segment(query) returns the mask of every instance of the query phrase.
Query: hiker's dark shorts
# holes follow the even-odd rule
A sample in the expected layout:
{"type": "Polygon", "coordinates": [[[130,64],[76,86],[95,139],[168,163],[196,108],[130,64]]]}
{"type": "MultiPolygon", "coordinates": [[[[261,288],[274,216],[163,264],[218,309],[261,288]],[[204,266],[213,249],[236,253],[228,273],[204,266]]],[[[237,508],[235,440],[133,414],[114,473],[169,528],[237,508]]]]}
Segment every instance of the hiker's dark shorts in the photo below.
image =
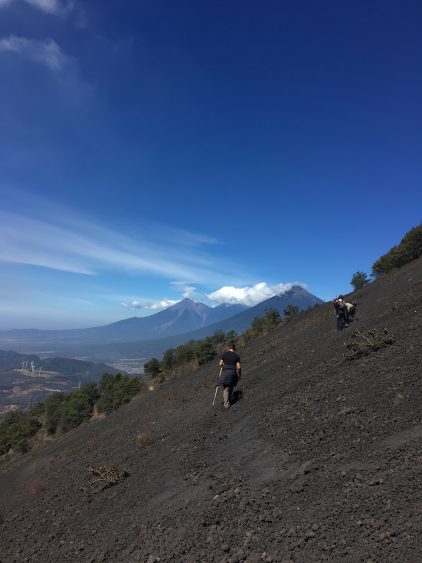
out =
{"type": "Polygon", "coordinates": [[[227,371],[226,373],[224,370],[219,378],[218,383],[219,386],[228,387],[234,387],[237,385],[238,381],[238,377],[237,372],[227,371]]]}

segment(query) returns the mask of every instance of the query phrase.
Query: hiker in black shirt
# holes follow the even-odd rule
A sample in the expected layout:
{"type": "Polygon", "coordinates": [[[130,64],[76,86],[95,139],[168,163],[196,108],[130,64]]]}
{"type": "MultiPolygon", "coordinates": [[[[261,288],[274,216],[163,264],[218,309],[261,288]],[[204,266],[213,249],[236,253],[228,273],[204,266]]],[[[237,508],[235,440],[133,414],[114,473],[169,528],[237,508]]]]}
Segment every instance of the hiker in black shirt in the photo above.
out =
{"type": "Polygon", "coordinates": [[[222,354],[219,364],[221,368],[218,385],[223,387],[224,408],[228,409],[230,408],[233,390],[241,376],[240,356],[235,351],[235,344],[230,344],[227,351],[222,354]]]}
{"type": "Polygon", "coordinates": [[[333,302],[337,318],[337,330],[340,331],[348,326],[348,312],[344,300],[343,296],[339,295],[333,302]]]}

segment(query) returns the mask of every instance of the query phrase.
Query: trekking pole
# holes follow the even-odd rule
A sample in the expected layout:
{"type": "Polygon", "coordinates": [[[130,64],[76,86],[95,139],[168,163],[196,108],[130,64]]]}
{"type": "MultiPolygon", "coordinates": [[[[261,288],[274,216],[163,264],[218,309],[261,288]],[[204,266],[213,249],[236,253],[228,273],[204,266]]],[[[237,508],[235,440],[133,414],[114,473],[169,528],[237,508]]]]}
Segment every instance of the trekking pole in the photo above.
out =
{"type": "Polygon", "coordinates": [[[218,390],[218,380],[221,375],[222,371],[222,367],[221,366],[219,376],[217,380],[217,383],[214,396],[213,403],[212,403],[214,407],[216,399],[218,390]]]}

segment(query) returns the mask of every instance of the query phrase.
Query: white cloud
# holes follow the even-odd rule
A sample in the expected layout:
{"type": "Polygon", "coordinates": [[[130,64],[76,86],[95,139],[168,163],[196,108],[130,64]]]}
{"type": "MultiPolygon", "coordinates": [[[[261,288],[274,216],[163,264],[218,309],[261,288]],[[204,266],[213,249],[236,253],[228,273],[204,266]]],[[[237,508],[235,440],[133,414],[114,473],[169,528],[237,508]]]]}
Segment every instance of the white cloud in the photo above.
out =
{"type": "Polygon", "coordinates": [[[280,295],[291,289],[295,285],[305,286],[299,282],[283,284],[278,284],[270,287],[266,282],[261,282],[251,286],[239,287],[229,286],[225,286],[207,295],[208,299],[219,304],[225,303],[234,304],[242,304],[252,306],[257,304],[276,295],[280,295]]]}
{"type": "Polygon", "coordinates": [[[179,302],[179,300],[174,300],[166,299],[161,301],[147,305],[145,305],[146,310],[147,309],[154,310],[159,310],[167,308],[179,302]]]}
{"type": "Polygon", "coordinates": [[[47,39],[42,41],[11,35],[9,37],[0,39],[0,52],[10,52],[43,65],[55,72],[59,72],[69,67],[74,65],[74,60],[63,54],[58,44],[52,39],[47,39]]]}
{"type": "MultiPolygon", "coordinates": [[[[26,3],[46,13],[56,15],[65,15],[72,11],[75,5],[73,0],[22,0],[26,3]]],[[[15,0],[0,0],[0,8],[10,4],[15,0]]]]}
{"type": "Polygon", "coordinates": [[[120,303],[123,307],[128,308],[134,310],[140,309],[142,306],[141,302],[138,300],[133,300],[128,303],[124,302],[120,303]]]}
{"type": "MultiPolygon", "coordinates": [[[[190,284],[205,284],[219,287],[229,280],[233,283],[243,283],[238,273],[234,278],[232,272],[232,264],[218,260],[218,272],[215,268],[215,260],[200,246],[193,249],[189,242],[183,243],[172,238],[167,240],[161,239],[162,231],[161,225],[148,222],[145,227],[140,221],[138,228],[139,232],[129,235],[101,225],[92,217],[82,217],[80,213],[30,194],[14,190],[12,198],[9,186],[2,199],[3,208],[0,212],[0,240],[8,240],[8,245],[0,245],[0,262],[27,264],[82,274],[95,275],[104,272],[115,271],[140,274],[149,274],[177,281],[190,280],[189,285],[184,281],[184,295],[192,295],[193,288],[190,284]],[[19,208],[19,212],[6,210],[19,208]]],[[[127,302],[124,297],[118,300],[127,302]]],[[[195,239],[195,232],[190,237],[195,239]]]]}
{"type": "Polygon", "coordinates": [[[58,0],[23,0],[27,3],[35,7],[40,9],[45,12],[55,14],[59,13],[60,11],[64,9],[66,5],[58,0]]]}
{"type": "Polygon", "coordinates": [[[198,295],[197,288],[189,285],[188,286],[187,282],[171,282],[171,286],[178,292],[182,294],[183,298],[191,298],[198,297],[198,295]]]}

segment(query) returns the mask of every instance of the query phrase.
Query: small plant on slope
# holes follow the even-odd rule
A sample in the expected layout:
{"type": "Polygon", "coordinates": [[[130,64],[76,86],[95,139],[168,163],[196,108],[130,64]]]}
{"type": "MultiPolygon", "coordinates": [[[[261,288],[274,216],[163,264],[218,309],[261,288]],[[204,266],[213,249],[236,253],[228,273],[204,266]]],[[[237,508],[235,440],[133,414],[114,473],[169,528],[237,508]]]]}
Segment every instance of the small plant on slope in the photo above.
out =
{"type": "Polygon", "coordinates": [[[344,343],[345,347],[353,353],[346,355],[346,360],[352,360],[361,356],[370,354],[372,352],[393,344],[394,339],[388,329],[373,329],[364,334],[358,330],[355,330],[348,341],[344,343]]]}
{"type": "Polygon", "coordinates": [[[98,490],[103,490],[112,486],[116,485],[131,475],[126,469],[121,469],[115,465],[110,466],[89,466],[88,468],[91,472],[95,478],[90,484],[91,486],[98,485],[98,490]]]}

